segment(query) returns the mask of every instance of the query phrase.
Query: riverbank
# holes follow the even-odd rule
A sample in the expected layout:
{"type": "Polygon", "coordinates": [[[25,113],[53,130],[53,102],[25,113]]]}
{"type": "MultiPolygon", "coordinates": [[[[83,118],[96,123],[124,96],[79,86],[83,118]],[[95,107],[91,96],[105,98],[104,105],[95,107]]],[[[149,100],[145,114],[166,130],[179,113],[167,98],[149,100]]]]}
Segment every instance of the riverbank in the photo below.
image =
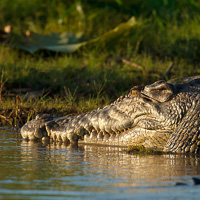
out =
{"type": "Polygon", "coordinates": [[[42,97],[32,98],[26,99],[26,96],[21,95],[17,95],[12,97],[3,97],[1,101],[0,118],[0,126],[10,126],[16,128],[20,128],[23,124],[32,119],[34,119],[37,114],[44,113],[48,113],[56,116],[75,115],[91,111],[92,110],[104,105],[110,103],[109,99],[104,97],[96,98],[88,98],[90,99],[79,98],[79,101],[77,98],[61,97],[48,97],[40,96],[42,97]]]}
{"type": "Polygon", "coordinates": [[[5,125],[20,126],[31,119],[35,118],[36,114],[45,112],[60,116],[84,113],[110,103],[122,95],[126,95],[133,85],[145,85],[161,79],[166,80],[200,74],[200,40],[200,21],[199,2],[177,1],[162,1],[158,4],[148,1],[131,2],[127,1],[99,1],[93,2],[88,0],[83,3],[79,1],[71,2],[60,1],[59,5],[56,1],[49,1],[48,10],[46,4],[41,4],[38,0],[34,0],[28,3],[24,0],[13,2],[6,0],[1,3],[2,18],[0,18],[1,30],[8,25],[12,25],[12,35],[17,36],[23,36],[27,33],[35,32],[42,35],[54,33],[81,33],[85,42],[102,36],[98,41],[78,49],[72,53],[55,52],[47,50],[42,50],[32,53],[5,45],[6,40],[0,32],[0,123],[5,125]],[[134,25],[126,29],[129,19],[134,19],[134,25]]]}
{"type": "Polygon", "coordinates": [[[106,58],[107,53],[98,58],[97,56],[91,53],[89,57],[79,57],[76,55],[66,55],[37,59],[29,55],[25,55],[21,58],[15,59],[12,56],[13,50],[8,51],[5,46],[4,53],[4,58],[11,55],[10,59],[0,59],[0,63],[4,62],[6,66],[2,72],[1,81],[1,91],[0,123],[3,125],[21,126],[26,122],[34,118],[38,113],[48,113],[61,116],[79,114],[87,112],[110,103],[118,98],[119,96],[127,94],[133,85],[145,85],[161,79],[175,78],[196,75],[198,71],[193,64],[188,64],[185,62],[176,61],[172,62],[168,60],[163,61],[158,59],[157,60],[144,55],[138,55],[127,60],[126,58],[120,60],[114,59],[120,55],[114,55],[106,58]]]}

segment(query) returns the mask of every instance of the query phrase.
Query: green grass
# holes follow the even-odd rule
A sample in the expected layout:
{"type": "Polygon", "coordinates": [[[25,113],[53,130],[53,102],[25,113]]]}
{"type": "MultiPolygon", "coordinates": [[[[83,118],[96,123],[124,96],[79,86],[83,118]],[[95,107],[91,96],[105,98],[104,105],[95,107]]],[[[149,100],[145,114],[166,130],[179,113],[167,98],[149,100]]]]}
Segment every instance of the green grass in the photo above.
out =
{"type": "Polygon", "coordinates": [[[0,10],[1,14],[0,19],[1,28],[9,24],[14,25],[14,33],[20,33],[29,30],[42,34],[46,34],[52,32],[83,32],[85,39],[95,38],[134,16],[137,23],[128,35],[124,35],[120,38],[106,42],[102,44],[95,44],[84,47],[72,54],[53,53],[45,51],[41,51],[31,54],[9,47],[4,46],[0,46],[0,76],[3,72],[3,80],[8,79],[3,87],[0,111],[0,120],[5,120],[4,117],[13,124],[16,116],[21,124],[28,120],[32,119],[37,113],[44,112],[48,112],[61,115],[73,114],[77,114],[91,110],[109,103],[118,97],[127,93],[132,86],[140,84],[148,84],[160,79],[165,72],[170,62],[173,61],[174,65],[170,74],[166,79],[175,78],[200,74],[200,1],[195,0],[191,1],[182,0],[154,1],[135,1],[131,3],[130,1],[101,0],[95,1],[88,0],[82,1],[48,0],[43,2],[36,0],[29,1],[21,0],[4,0],[0,2],[0,10]],[[26,100],[26,95],[18,94],[18,102],[16,106],[16,95],[12,96],[15,90],[21,88],[28,88],[35,91],[46,89],[49,93],[35,99],[30,99],[26,100]],[[118,61],[122,58],[128,60],[133,63],[143,66],[143,70],[134,67],[128,64],[118,61]],[[16,107],[20,107],[17,117],[16,115],[16,107]]]}

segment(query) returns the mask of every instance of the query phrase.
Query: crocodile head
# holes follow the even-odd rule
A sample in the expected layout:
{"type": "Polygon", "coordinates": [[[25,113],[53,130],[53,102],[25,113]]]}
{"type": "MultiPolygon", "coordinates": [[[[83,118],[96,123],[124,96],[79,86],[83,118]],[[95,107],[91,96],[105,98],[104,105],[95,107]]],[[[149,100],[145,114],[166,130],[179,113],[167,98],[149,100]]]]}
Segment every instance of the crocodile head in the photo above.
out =
{"type": "Polygon", "coordinates": [[[200,148],[200,116],[200,76],[188,78],[169,82],[161,81],[156,82],[150,85],[142,86],[136,86],[131,89],[128,95],[121,97],[111,104],[88,113],[76,116],[69,117],[55,118],[48,115],[37,116],[36,119],[29,122],[22,127],[21,133],[24,138],[33,139],[50,137],[55,141],[60,141],[69,142],[77,144],[78,141],[86,143],[102,144],[124,146],[143,146],[147,148],[153,148],[165,151],[180,152],[198,152],[200,148]]]}

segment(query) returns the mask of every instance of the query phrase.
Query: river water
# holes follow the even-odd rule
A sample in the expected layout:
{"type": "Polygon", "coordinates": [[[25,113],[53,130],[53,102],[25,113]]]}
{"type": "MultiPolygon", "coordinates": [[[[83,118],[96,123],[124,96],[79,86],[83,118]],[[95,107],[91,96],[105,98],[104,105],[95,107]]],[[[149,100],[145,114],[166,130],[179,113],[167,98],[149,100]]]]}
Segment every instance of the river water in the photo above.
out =
{"type": "Polygon", "coordinates": [[[49,200],[54,199],[58,200],[63,199],[109,199],[117,200],[120,199],[135,199],[139,200],[162,199],[200,199],[200,185],[193,185],[192,177],[200,177],[200,157],[193,155],[183,155],[167,154],[163,155],[143,154],[129,154],[123,151],[123,149],[112,147],[85,145],[75,148],[63,145],[45,145],[41,143],[27,142],[23,141],[13,130],[6,130],[2,128],[0,130],[0,199],[28,199],[49,200]],[[187,183],[187,185],[176,186],[177,182],[187,183]]]}

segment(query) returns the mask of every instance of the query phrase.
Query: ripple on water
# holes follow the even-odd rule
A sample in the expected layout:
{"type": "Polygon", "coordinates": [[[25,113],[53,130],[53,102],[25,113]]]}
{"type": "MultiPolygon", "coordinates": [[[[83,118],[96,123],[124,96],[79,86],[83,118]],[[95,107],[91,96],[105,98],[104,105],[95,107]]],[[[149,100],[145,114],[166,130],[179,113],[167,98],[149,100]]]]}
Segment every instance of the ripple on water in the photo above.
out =
{"type": "Polygon", "coordinates": [[[196,155],[182,155],[168,154],[162,155],[128,154],[116,147],[94,146],[83,145],[76,149],[62,145],[45,145],[41,143],[25,142],[16,136],[15,132],[1,129],[0,127],[0,152],[1,156],[0,165],[0,199],[95,199],[183,199],[198,199],[200,195],[200,187],[193,185],[191,177],[200,175],[200,168],[199,164],[200,158],[196,155]],[[188,186],[175,186],[175,182],[181,182],[188,183],[188,186]]]}

